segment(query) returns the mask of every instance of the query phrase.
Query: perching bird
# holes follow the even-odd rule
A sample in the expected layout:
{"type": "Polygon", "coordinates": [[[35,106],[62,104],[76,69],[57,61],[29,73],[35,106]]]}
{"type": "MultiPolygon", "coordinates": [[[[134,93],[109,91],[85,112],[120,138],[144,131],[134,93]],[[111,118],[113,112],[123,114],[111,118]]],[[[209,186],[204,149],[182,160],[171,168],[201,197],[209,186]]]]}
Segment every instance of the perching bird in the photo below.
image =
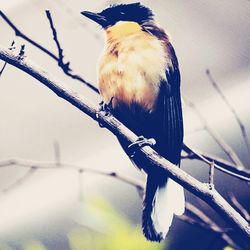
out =
{"type": "MultiPolygon", "coordinates": [[[[99,87],[101,96],[105,104],[110,106],[112,114],[117,117],[120,121],[138,135],[142,135],[146,138],[152,138],[156,139],[156,145],[152,147],[161,155],[174,164],[180,165],[181,151],[183,143],[183,129],[182,110],[180,92],[180,76],[177,58],[168,36],[165,32],[155,21],[152,11],[139,3],[112,5],[98,14],[83,10],[82,14],[99,24],[104,30],[106,34],[106,41],[104,51],[99,64],[99,87]]],[[[147,239],[153,241],[160,241],[166,237],[174,215],[180,215],[184,213],[185,206],[184,191],[182,187],[167,176],[165,172],[156,170],[152,167],[144,165],[143,157],[138,156],[132,159],[138,167],[142,166],[147,169],[147,181],[142,219],[143,232],[147,239]]],[[[128,145],[122,140],[118,138],[125,151],[129,153],[128,145]]]]}

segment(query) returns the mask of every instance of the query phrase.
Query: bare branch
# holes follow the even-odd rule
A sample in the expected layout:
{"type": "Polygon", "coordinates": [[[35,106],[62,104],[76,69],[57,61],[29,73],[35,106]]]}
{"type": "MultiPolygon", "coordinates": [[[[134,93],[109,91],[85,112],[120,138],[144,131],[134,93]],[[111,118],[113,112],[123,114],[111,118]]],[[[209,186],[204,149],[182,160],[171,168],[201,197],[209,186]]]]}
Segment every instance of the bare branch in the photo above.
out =
{"type": "Polygon", "coordinates": [[[205,224],[208,225],[209,225],[210,228],[214,228],[212,229],[215,230],[213,231],[223,233],[221,232],[226,232],[229,230],[221,230],[221,228],[216,225],[208,216],[199,209],[190,203],[186,203],[186,211],[192,214],[205,224]]]}
{"type": "Polygon", "coordinates": [[[54,26],[52,18],[49,10],[46,10],[46,15],[49,21],[50,27],[52,31],[53,38],[57,47],[58,51],[58,64],[63,70],[66,75],[69,70],[70,72],[69,64],[70,66],[70,62],[68,62],[64,63],[63,60],[64,59],[63,50],[61,47],[60,43],[58,39],[57,32],[54,26]]]}
{"type": "MultiPolygon", "coordinates": [[[[83,183],[82,179],[83,177],[83,173],[87,173],[98,174],[102,175],[116,178],[116,179],[132,186],[136,188],[140,197],[142,198],[144,193],[144,184],[140,181],[136,179],[132,179],[120,174],[113,172],[105,172],[98,170],[91,169],[84,167],[75,165],[71,165],[63,163],[62,162],[59,169],[57,164],[51,163],[45,163],[23,160],[14,159],[10,160],[0,161],[0,166],[2,167],[13,166],[22,167],[39,170],[69,169],[73,171],[77,171],[79,174],[79,190],[78,197],[81,202],[83,198],[82,187],[83,183]]],[[[213,233],[219,234],[224,241],[229,245],[236,249],[240,249],[232,239],[226,234],[232,230],[222,228],[214,222],[208,217],[199,209],[193,205],[187,202],[186,205],[186,212],[194,215],[197,219],[191,217],[187,215],[182,215],[179,219],[191,225],[197,226],[203,229],[208,230],[213,233]]],[[[20,185],[13,185],[11,189],[4,188],[5,192],[11,191],[15,188],[20,187],[21,184],[24,184],[24,181],[28,178],[24,178],[21,182],[17,181],[20,185]]],[[[30,172],[28,170],[27,174],[30,172]]]]}
{"type": "Polygon", "coordinates": [[[241,131],[242,137],[249,153],[250,153],[250,144],[246,129],[242,121],[234,108],[225,95],[219,86],[217,82],[216,82],[211,74],[209,69],[207,69],[206,72],[207,78],[208,76],[209,81],[212,85],[221,98],[224,102],[233,115],[235,119],[238,124],[241,131]]]}
{"type": "Polygon", "coordinates": [[[249,222],[250,222],[250,214],[248,212],[240,203],[236,198],[234,195],[234,194],[231,193],[230,195],[230,199],[233,205],[239,213],[241,213],[244,218],[249,222]]]}
{"type": "Polygon", "coordinates": [[[18,60],[23,60],[25,56],[25,45],[24,44],[22,45],[21,46],[18,56],[18,60]]]}
{"type": "Polygon", "coordinates": [[[32,176],[33,176],[37,169],[34,167],[30,167],[30,168],[22,177],[18,178],[15,182],[1,190],[2,193],[6,193],[14,189],[15,188],[19,187],[21,185],[26,181],[32,176]]]}
{"type": "Polygon", "coordinates": [[[205,162],[207,165],[211,166],[212,161],[213,162],[216,169],[244,181],[250,182],[250,171],[244,167],[242,166],[238,166],[218,157],[213,155],[208,154],[192,148],[186,144],[184,144],[183,149],[187,154],[181,157],[183,158],[181,159],[198,160],[205,162]]]}
{"type": "Polygon", "coordinates": [[[3,72],[5,69],[7,65],[7,63],[5,61],[4,64],[1,70],[0,71],[0,77],[1,77],[3,72]]]}
{"type": "MultiPolygon", "coordinates": [[[[247,221],[238,213],[230,205],[215,189],[211,190],[206,184],[202,183],[156,153],[153,149],[148,146],[146,146],[140,149],[140,157],[142,157],[144,161],[149,163],[150,168],[156,168],[167,173],[170,177],[189,191],[203,200],[216,210],[230,225],[235,230],[239,232],[242,239],[244,239],[247,245],[250,241],[250,227],[247,221]]],[[[62,87],[59,82],[53,79],[42,70],[25,60],[20,61],[6,49],[0,48],[0,59],[3,60],[25,72],[46,86],[59,96],[73,105],[93,119],[93,120],[101,122],[105,127],[115,135],[130,144],[138,140],[138,137],[111,115],[107,116],[105,112],[99,112],[97,108],[88,102],[83,97],[66,87],[62,87]],[[98,119],[96,115],[98,112],[98,119]]],[[[148,170],[145,166],[140,166],[147,172],[148,170]]]]}
{"type": "MultiPolygon", "coordinates": [[[[12,28],[16,35],[17,36],[22,38],[26,41],[46,54],[58,63],[59,59],[59,57],[57,56],[52,52],[37,42],[27,36],[16,27],[4,13],[0,10],[0,15],[7,24],[12,28]]],[[[99,93],[98,89],[93,85],[85,80],[80,76],[76,74],[73,74],[70,68],[69,69],[69,70],[65,72],[63,68],[61,67],[65,74],[72,78],[73,79],[77,80],[85,85],[92,90],[97,93],[99,93]]]]}
{"type": "Polygon", "coordinates": [[[186,211],[192,214],[196,217],[201,220],[201,221],[204,225],[208,226],[209,229],[216,233],[220,234],[222,239],[230,246],[234,247],[236,249],[242,249],[242,248],[238,246],[235,242],[228,234],[228,232],[232,231],[232,229],[223,229],[217,224],[213,221],[202,211],[195,206],[190,203],[187,202],[186,205],[186,211]]]}
{"type": "Polygon", "coordinates": [[[47,49],[38,43],[31,39],[20,31],[10,20],[0,9],[0,15],[7,24],[12,28],[15,33],[16,36],[22,38],[31,44],[35,47],[39,49],[49,56],[50,57],[55,60],[58,61],[58,60],[57,56],[47,49]]]}
{"type": "Polygon", "coordinates": [[[89,168],[77,165],[68,164],[61,162],[59,166],[53,162],[38,162],[29,160],[15,159],[12,159],[8,160],[4,160],[0,161],[0,168],[14,166],[16,166],[30,169],[43,170],[65,169],[66,169],[74,171],[77,171],[81,173],[85,172],[86,173],[90,173],[95,174],[112,177],[117,179],[123,182],[133,186],[139,190],[143,190],[144,188],[144,184],[135,179],[127,177],[124,176],[116,172],[111,172],[103,171],[96,169],[89,168]]]}
{"type": "MultiPolygon", "coordinates": [[[[1,70],[0,71],[0,77],[1,77],[7,65],[7,62],[4,62],[4,64],[1,70]]],[[[15,41],[13,40],[10,47],[9,48],[10,51],[14,49],[15,47],[14,48],[15,41]]]]}
{"type": "Polygon", "coordinates": [[[213,227],[205,223],[191,217],[185,214],[181,216],[180,215],[179,219],[185,222],[186,222],[191,225],[198,226],[200,228],[207,230],[211,232],[220,234],[228,232],[226,231],[228,230],[223,230],[219,228],[215,227],[213,227]]]}
{"type": "Polygon", "coordinates": [[[55,164],[56,166],[60,166],[61,164],[61,157],[60,146],[57,140],[56,142],[55,140],[54,145],[54,152],[55,164]]]}
{"type": "Polygon", "coordinates": [[[209,184],[211,189],[215,188],[214,187],[214,171],[215,165],[213,161],[212,161],[210,166],[209,173],[209,184]]]}
{"type": "Polygon", "coordinates": [[[234,151],[225,141],[218,133],[216,130],[209,125],[206,119],[193,102],[191,101],[186,97],[184,99],[185,104],[193,110],[200,120],[204,127],[207,131],[214,139],[218,144],[231,160],[231,161],[237,165],[243,165],[236,153],[234,151]]]}
{"type": "Polygon", "coordinates": [[[83,194],[82,190],[83,182],[83,175],[84,171],[81,169],[79,169],[78,172],[78,183],[79,183],[78,187],[79,185],[78,190],[78,198],[80,202],[83,201],[83,194]]]}

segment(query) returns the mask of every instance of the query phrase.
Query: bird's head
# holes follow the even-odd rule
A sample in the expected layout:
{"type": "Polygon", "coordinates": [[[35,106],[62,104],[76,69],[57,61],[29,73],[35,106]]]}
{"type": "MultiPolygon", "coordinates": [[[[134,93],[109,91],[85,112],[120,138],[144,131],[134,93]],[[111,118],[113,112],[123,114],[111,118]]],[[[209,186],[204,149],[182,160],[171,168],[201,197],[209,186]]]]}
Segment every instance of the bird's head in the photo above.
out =
{"type": "Polygon", "coordinates": [[[95,13],[87,11],[84,11],[80,13],[82,14],[100,25],[105,29],[115,25],[116,23],[121,22],[132,22],[141,25],[146,22],[153,20],[153,15],[152,11],[148,8],[142,5],[138,2],[139,3],[126,4],[122,4],[112,5],[101,12],[99,13],[95,13]]]}

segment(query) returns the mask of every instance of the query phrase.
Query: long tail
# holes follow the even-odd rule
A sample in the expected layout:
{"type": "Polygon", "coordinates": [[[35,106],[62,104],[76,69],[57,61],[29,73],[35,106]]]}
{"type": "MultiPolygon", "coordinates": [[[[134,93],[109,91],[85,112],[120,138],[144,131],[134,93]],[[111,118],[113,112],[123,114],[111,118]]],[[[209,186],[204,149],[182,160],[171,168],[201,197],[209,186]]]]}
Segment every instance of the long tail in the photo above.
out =
{"type": "Polygon", "coordinates": [[[147,239],[151,241],[159,241],[164,240],[166,236],[172,223],[173,218],[174,214],[177,215],[183,215],[185,208],[185,203],[184,192],[183,187],[178,184],[170,178],[163,178],[159,181],[159,177],[155,176],[149,175],[148,174],[146,190],[144,200],[144,205],[142,217],[142,225],[144,234],[147,239]]]}

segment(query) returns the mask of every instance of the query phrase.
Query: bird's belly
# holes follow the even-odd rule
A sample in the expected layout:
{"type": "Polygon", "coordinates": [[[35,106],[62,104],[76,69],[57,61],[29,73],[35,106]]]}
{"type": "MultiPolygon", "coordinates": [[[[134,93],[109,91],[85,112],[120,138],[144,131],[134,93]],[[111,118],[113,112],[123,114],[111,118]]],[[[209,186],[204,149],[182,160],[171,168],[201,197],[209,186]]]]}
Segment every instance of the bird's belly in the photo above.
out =
{"type": "Polygon", "coordinates": [[[101,76],[102,81],[100,83],[100,91],[104,102],[108,103],[112,98],[112,105],[114,109],[120,105],[124,105],[131,106],[135,104],[141,106],[141,108],[146,110],[150,112],[154,109],[155,101],[157,97],[158,93],[158,88],[152,84],[146,81],[144,74],[127,69],[126,72],[121,73],[120,71],[114,70],[110,73],[101,76]]]}
{"type": "Polygon", "coordinates": [[[113,109],[121,104],[129,106],[136,104],[147,111],[152,112],[155,106],[155,102],[157,98],[161,81],[165,76],[166,61],[164,51],[160,42],[149,37],[136,36],[134,39],[127,39],[123,42],[112,45],[106,50],[101,60],[99,70],[99,84],[100,92],[105,103],[109,103],[112,98],[113,109]]]}

